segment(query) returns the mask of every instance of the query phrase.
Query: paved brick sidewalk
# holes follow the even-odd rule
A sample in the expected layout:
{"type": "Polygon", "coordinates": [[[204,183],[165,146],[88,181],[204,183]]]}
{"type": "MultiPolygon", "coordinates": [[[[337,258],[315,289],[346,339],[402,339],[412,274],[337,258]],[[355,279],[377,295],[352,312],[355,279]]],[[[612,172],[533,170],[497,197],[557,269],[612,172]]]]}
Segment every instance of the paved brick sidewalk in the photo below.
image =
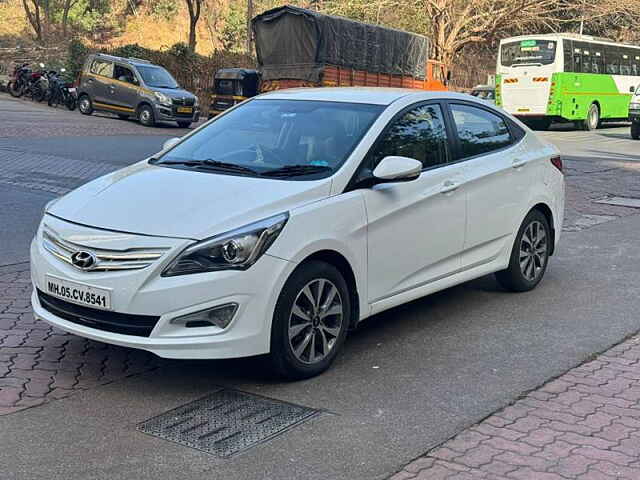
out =
{"type": "Polygon", "coordinates": [[[27,263],[8,267],[0,267],[0,415],[5,415],[55,399],[66,397],[78,391],[84,390],[156,368],[162,361],[153,355],[142,351],[111,346],[78,337],[56,329],[41,321],[36,321],[31,313],[30,296],[32,288],[27,263]]]}
{"type": "Polygon", "coordinates": [[[640,337],[635,337],[622,343],[591,361],[573,369],[458,435],[408,465],[389,480],[423,479],[434,480],[495,480],[565,480],[570,479],[593,480],[623,479],[640,480],[640,337]]]}

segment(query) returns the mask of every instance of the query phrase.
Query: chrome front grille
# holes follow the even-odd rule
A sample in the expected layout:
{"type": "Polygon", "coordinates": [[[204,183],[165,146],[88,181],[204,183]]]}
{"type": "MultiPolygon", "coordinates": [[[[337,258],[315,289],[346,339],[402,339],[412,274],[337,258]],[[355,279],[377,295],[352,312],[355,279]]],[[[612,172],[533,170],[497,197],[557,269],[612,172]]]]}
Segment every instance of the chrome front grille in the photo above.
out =
{"type": "Polygon", "coordinates": [[[168,248],[136,248],[121,250],[98,249],[70,242],[61,238],[51,230],[44,228],[43,233],[43,248],[60,260],[65,262],[81,270],[88,271],[111,271],[134,270],[145,268],[153,263],[165,254],[168,248]],[[80,253],[87,253],[96,260],[88,267],[81,267],[74,260],[74,255],[80,253]]]}

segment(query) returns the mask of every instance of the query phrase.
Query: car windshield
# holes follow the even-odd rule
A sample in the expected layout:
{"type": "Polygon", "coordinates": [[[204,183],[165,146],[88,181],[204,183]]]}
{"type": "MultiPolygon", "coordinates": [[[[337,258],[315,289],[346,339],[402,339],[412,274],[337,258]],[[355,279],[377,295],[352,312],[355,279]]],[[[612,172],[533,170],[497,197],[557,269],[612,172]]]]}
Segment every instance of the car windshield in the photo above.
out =
{"type": "Polygon", "coordinates": [[[522,65],[529,65],[533,64],[548,65],[554,62],[556,54],[556,46],[557,42],[548,40],[535,40],[531,39],[506,43],[502,44],[500,49],[501,53],[501,65],[506,67],[522,65]]]}
{"type": "Polygon", "coordinates": [[[221,171],[231,174],[307,180],[329,176],[343,164],[377,117],[385,107],[377,105],[320,101],[254,99],[221,116],[155,161],[159,165],[174,165],[180,168],[186,167],[204,170],[221,171]]]}
{"type": "Polygon", "coordinates": [[[168,71],[161,67],[155,66],[142,66],[138,65],[137,68],[146,86],[160,88],[169,88],[173,89],[178,88],[178,84],[168,71]]]}

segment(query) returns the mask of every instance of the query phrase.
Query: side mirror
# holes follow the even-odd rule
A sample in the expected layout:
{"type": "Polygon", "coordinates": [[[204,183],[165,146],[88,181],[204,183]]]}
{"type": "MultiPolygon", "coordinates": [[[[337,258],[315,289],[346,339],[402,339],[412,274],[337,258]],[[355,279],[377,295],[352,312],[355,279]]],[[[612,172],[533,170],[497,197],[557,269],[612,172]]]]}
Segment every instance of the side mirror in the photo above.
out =
{"type": "Polygon", "coordinates": [[[181,139],[177,137],[174,137],[167,140],[163,143],[162,150],[167,150],[171,148],[177,144],[181,139]]]}
{"type": "Polygon", "coordinates": [[[636,89],[634,88],[636,87],[632,86],[629,88],[629,92],[632,93],[634,93],[636,89]]]}
{"type": "Polygon", "coordinates": [[[397,156],[387,156],[379,163],[373,171],[373,175],[379,183],[402,182],[418,179],[422,170],[422,163],[412,158],[397,156]]]}

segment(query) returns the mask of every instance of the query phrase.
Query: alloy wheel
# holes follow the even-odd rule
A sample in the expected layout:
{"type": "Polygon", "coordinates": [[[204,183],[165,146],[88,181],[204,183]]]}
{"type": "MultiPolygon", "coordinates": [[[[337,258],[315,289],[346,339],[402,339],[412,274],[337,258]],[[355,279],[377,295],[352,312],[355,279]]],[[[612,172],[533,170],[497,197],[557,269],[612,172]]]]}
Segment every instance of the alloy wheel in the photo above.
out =
{"type": "Polygon", "coordinates": [[[84,97],[83,97],[80,102],[80,104],[79,106],[81,111],[84,113],[88,112],[90,108],[90,102],[88,98],[84,97]]]}
{"type": "Polygon", "coordinates": [[[340,335],[344,320],[344,310],[343,301],[337,287],[330,281],[326,279],[314,279],[305,285],[298,294],[293,304],[289,318],[288,329],[289,344],[296,359],[305,364],[315,364],[326,358],[334,347],[340,335]]]}
{"type": "Polygon", "coordinates": [[[547,233],[543,224],[537,220],[531,222],[523,232],[520,244],[519,261],[521,272],[526,279],[531,282],[535,281],[544,269],[547,259],[547,233]]]}

